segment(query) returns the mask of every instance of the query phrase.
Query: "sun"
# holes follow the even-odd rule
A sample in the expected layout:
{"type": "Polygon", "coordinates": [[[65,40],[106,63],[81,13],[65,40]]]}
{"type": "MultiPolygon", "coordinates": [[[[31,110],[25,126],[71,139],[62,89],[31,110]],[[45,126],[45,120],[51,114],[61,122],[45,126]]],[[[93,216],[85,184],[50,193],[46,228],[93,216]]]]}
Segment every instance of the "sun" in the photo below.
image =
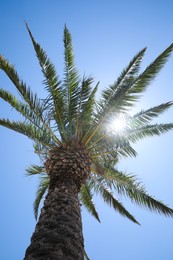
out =
{"type": "Polygon", "coordinates": [[[109,131],[111,131],[119,133],[123,131],[127,125],[127,123],[125,117],[122,115],[117,116],[116,118],[112,118],[110,121],[109,127],[109,131]]]}

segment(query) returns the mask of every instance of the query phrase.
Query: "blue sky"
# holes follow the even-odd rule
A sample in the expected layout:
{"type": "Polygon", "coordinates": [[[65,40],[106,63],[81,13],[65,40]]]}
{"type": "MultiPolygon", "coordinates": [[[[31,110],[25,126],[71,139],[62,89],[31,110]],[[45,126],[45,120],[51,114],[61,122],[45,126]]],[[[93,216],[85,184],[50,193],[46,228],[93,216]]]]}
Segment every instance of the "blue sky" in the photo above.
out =
{"type": "MultiPolygon", "coordinates": [[[[52,0],[48,1],[31,1],[7,0],[0,3],[1,16],[0,29],[0,53],[7,57],[16,67],[22,78],[31,86],[33,90],[43,95],[42,77],[24,22],[27,21],[35,37],[46,50],[51,59],[55,64],[60,75],[62,75],[63,65],[63,45],[62,41],[64,24],[66,23],[72,34],[76,58],[76,63],[81,74],[90,74],[94,76],[95,82],[100,81],[100,90],[113,82],[134,55],[146,45],[148,49],[143,64],[143,69],[162,51],[173,41],[173,31],[172,27],[173,19],[173,2],[168,0],[162,1],[122,1],[109,0],[103,1],[82,1],[77,0],[59,1],[52,0]]],[[[123,200],[126,206],[135,216],[141,224],[140,227],[120,216],[97,198],[96,202],[101,219],[101,224],[96,222],[83,208],[83,225],[86,249],[91,260],[132,260],[154,260],[173,260],[172,242],[173,238],[173,220],[147,211],[131,204],[127,201],[123,200]]],[[[36,223],[34,218],[32,206],[37,185],[37,179],[24,177],[25,168],[32,163],[37,163],[38,159],[33,152],[32,143],[23,136],[0,127],[0,149],[1,177],[0,200],[1,205],[0,228],[1,232],[0,255],[1,260],[16,260],[23,259],[24,253],[36,223]]],[[[118,168],[137,175],[144,183],[149,193],[173,207],[173,194],[172,185],[173,181],[172,160],[173,132],[162,136],[141,141],[135,146],[139,156],[135,159],[122,160],[118,168]]],[[[147,108],[173,99],[173,55],[157,78],[150,86],[138,104],[136,109],[147,108]]],[[[0,99],[0,117],[18,118],[17,114],[0,99]]],[[[12,93],[16,93],[14,88],[10,81],[0,71],[0,87],[10,90],[12,93]]],[[[160,118],[165,122],[173,122],[173,109],[171,109],[160,118]]]]}

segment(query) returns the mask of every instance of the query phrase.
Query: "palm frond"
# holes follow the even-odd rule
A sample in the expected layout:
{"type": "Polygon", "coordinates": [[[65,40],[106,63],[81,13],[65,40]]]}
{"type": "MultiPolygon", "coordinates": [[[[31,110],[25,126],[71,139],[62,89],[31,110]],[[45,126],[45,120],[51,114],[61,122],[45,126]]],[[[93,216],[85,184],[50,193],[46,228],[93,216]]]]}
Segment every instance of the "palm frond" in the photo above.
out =
{"type": "Polygon", "coordinates": [[[29,87],[27,87],[25,83],[21,80],[20,79],[13,65],[10,64],[4,57],[0,56],[0,69],[2,69],[13,83],[15,87],[16,87],[20,94],[23,99],[28,105],[37,118],[38,118],[51,134],[53,139],[59,144],[61,143],[60,141],[54,134],[51,130],[51,128],[46,124],[44,119],[43,118],[43,108],[40,101],[37,96],[36,94],[33,94],[29,87]]]}
{"type": "Polygon", "coordinates": [[[124,196],[128,198],[133,202],[142,207],[144,207],[150,210],[151,211],[168,216],[173,216],[173,209],[170,208],[162,202],[158,200],[157,200],[152,196],[148,195],[143,185],[137,180],[136,176],[128,174],[123,173],[119,171],[118,171],[112,167],[106,168],[104,176],[99,176],[99,181],[110,188],[111,190],[115,189],[115,191],[119,194],[124,196]]]}
{"type": "Polygon", "coordinates": [[[95,206],[93,202],[93,195],[91,189],[91,188],[87,183],[85,184],[81,187],[81,189],[79,195],[80,200],[87,210],[88,211],[100,222],[99,216],[96,210],[95,206]]]}
{"type": "Polygon", "coordinates": [[[74,58],[74,54],[72,44],[72,40],[71,35],[69,31],[65,25],[64,32],[64,46],[65,54],[64,52],[65,60],[65,65],[64,80],[64,84],[66,91],[66,102],[68,111],[67,111],[69,127],[69,132],[70,136],[76,133],[74,131],[74,126],[77,113],[81,93],[81,89],[79,85],[79,78],[78,73],[75,67],[74,58]]]}
{"type": "Polygon", "coordinates": [[[128,91],[130,84],[136,79],[137,75],[138,72],[140,68],[140,64],[144,55],[146,48],[144,48],[132,59],[127,67],[123,71],[115,83],[110,86],[107,90],[103,91],[103,93],[100,105],[101,107],[100,111],[98,114],[99,118],[102,117],[108,116],[109,113],[115,111],[116,108],[116,112],[124,110],[124,106],[129,106],[129,103],[131,103],[132,99],[127,97],[129,96],[125,96],[128,91]]]}
{"type": "Polygon", "coordinates": [[[6,59],[2,56],[0,56],[0,69],[1,69],[5,72],[8,77],[12,82],[19,92],[25,101],[35,112],[37,114],[40,116],[42,116],[42,107],[38,98],[36,94],[32,93],[32,92],[29,87],[27,87],[25,83],[19,78],[18,74],[13,65],[10,64],[7,59],[6,59]]]}
{"type": "Polygon", "coordinates": [[[87,254],[85,248],[84,250],[84,260],[90,260],[90,259],[87,254]]]}
{"type": "Polygon", "coordinates": [[[29,176],[30,176],[43,173],[44,171],[45,173],[45,168],[42,166],[34,165],[30,165],[26,170],[26,175],[29,176]]]}
{"type": "MultiPolygon", "coordinates": [[[[89,98],[92,90],[91,85],[93,81],[92,77],[84,77],[81,83],[80,90],[80,95],[78,101],[78,109],[76,117],[76,136],[80,137],[79,136],[82,134],[80,133],[82,130],[82,121],[86,120],[83,118],[81,121],[81,115],[83,111],[83,106],[85,105],[89,98]]],[[[89,114],[88,112],[89,108],[87,111],[88,115],[89,114]]],[[[90,118],[90,115],[87,117],[90,118]]],[[[91,108],[91,103],[90,106],[91,108]]]]}
{"type": "Polygon", "coordinates": [[[142,188],[135,189],[131,188],[127,189],[126,190],[126,194],[127,192],[128,196],[131,200],[131,201],[136,203],[137,205],[142,206],[150,210],[151,211],[156,212],[160,214],[162,214],[169,217],[173,217],[173,209],[164,204],[162,201],[157,200],[152,196],[148,195],[146,191],[142,188]]]}
{"type": "Polygon", "coordinates": [[[27,123],[11,121],[8,119],[0,119],[0,125],[10,129],[26,136],[31,139],[35,141],[43,144],[44,146],[51,147],[53,146],[53,143],[50,136],[48,132],[42,130],[42,131],[37,128],[32,124],[27,124],[27,123]]]}
{"type": "Polygon", "coordinates": [[[62,139],[66,139],[66,132],[64,122],[66,121],[64,118],[65,114],[64,112],[65,108],[64,95],[64,90],[59,80],[54,66],[51,62],[46,53],[43,49],[35,40],[27,24],[26,25],[27,29],[31,38],[39,63],[42,69],[43,74],[45,78],[44,83],[46,87],[46,89],[50,94],[50,99],[53,100],[53,110],[55,110],[54,117],[57,123],[62,139]]]}
{"type": "Polygon", "coordinates": [[[0,90],[0,96],[4,101],[8,102],[11,106],[13,108],[21,114],[27,120],[33,124],[37,127],[39,128],[43,128],[43,126],[39,119],[35,114],[30,108],[27,104],[23,103],[20,101],[14,96],[9,92],[5,90],[1,89],[0,90]]]}
{"type": "Polygon", "coordinates": [[[79,106],[78,109],[79,112],[83,110],[82,108],[83,104],[87,103],[86,102],[89,98],[91,94],[92,90],[91,84],[93,83],[93,78],[89,76],[90,77],[85,77],[84,75],[82,82],[81,81],[81,85],[80,89],[81,89],[79,98],[78,105],[79,106]]]}
{"type": "Polygon", "coordinates": [[[155,77],[156,77],[167,61],[169,57],[172,53],[173,49],[173,44],[172,44],[162,52],[137,78],[132,85],[129,90],[129,94],[134,95],[132,94],[137,94],[142,93],[155,77]]]}
{"type": "Polygon", "coordinates": [[[95,101],[95,96],[98,89],[99,82],[98,82],[88,97],[81,105],[81,118],[83,119],[87,119],[85,120],[90,119],[91,121],[92,117],[92,113],[94,109],[95,101]]]}
{"type": "Polygon", "coordinates": [[[34,153],[35,151],[36,155],[37,153],[43,163],[47,160],[49,153],[49,147],[45,146],[45,145],[38,142],[35,142],[33,145],[34,149],[34,153]]]}
{"type": "Polygon", "coordinates": [[[130,127],[135,127],[145,125],[151,121],[152,119],[157,117],[164,112],[173,105],[173,102],[168,102],[151,108],[146,110],[143,110],[138,113],[134,115],[130,118],[129,119],[127,123],[128,123],[130,127]]]}
{"type": "Polygon", "coordinates": [[[93,154],[92,158],[94,158],[102,156],[104,154],[110,155],[109,156],[108,160],[110,160],[110,156],[113,160],[114,159],[118,157],[136,157],[137,153],[133,147],[131,145],[128,139],[125,135],[113,133],[111,134],[105,133],[104,135],[102,134],[98,135],[97,133],[95,136],[96,141],[95,139],[90,145],[89,148],[92,152],[93,154]]]}
{"type": "Polygon", "coordinates": [[[49,185],[49,178],[46,174],[46,176],[42,176],[40,179],[40,180],[36,194],[36,198],[34,202],[34,213],[36,220],[38,216],[38,211],[40,203],[41,203],[41,201],[47,190],[49,185]]]}
{"type": "Polygon", "coordinates": [[[135,142],[142,139],[143,138],[150,137],[148,136],[153,136],[157,135],[158,136],[164,133],[173,129],[173,123],[170,123],[166,124],[162,124],[146,125],[141,127],[137,127],[133,129],[130,129],[127,133],[127,139],[131,141],[131,142],[135,142]]]}
{"type": "Polygon", "coordinates": [[[98,88],[99,82],[98,82],[90,94],[87,100],[85,101],[81,104],[81,110],[80,114],[78,118],[79,125],[83,132],[83,136],[82,141],[83,143],[87,143],[88,134],[93,127],[93,119],[94,115],[95,103],[96,103],[95,98],[98,88]],[[83,123],[84,121],[85,123],[85,124],[83,123]]]}
{"type": "Polygon", "coordinates": [[[128,218],[129,219],[133,222],[137,224],[139,224],[137,220],[130,214],[122,204],[122,203],[117,200],[114,196],[112,192],[106,187],[105,187],[103,183],[102,183],[97,179],[92,177],[93,181],[93,188],[95,192],[101,196],[106,203],[112,207],[123,216],[128,218]]]}
{"type": "MultiPolygon", "coordinates": [[[[119,146],[116,150],[118,158],[119,157],[125,157],[123,158],[128,157],[135,157],[137,156],[137,152],[136,151],[129,143],[128,141],[128,143],[123,145],[124,146],[119,146]]],[[[111,151],[110,152],[111,154],[111,151]]]]}

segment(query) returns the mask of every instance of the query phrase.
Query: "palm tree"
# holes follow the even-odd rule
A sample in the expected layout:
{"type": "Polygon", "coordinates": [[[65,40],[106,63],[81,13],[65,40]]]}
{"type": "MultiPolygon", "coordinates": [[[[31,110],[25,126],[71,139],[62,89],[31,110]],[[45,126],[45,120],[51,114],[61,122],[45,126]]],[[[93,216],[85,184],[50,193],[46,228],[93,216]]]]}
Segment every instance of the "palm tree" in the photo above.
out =
{"type": "Polygon", "coordinates": [[[99,101],[95,98],[99,83],[93,87],[93,77],[80,77],[75,66],[71,35],[66,25],[64,29],[64,47],[65,67],[62,82],[58,76],[54,66],[43,49],[35,40],[30,30],[26,24],[44,77],[44,82],[47,98],[40,99],[20,78],[14,67],[4,57],[0,55],[0,67],[12,82],[20,94],[20,99],[5,90],[0,89],[0,97],[14,108],[23,117],[23,121],[12,121],[8,119],[0,119],[1,125],[24,135],[33,140],[34,150],[40,158],[40,165],[31,165],[27,170],[27,175],[39,175],[40,181],[34,203],[34,213],[37,218],[40,203],[45,194],[45,199],[43,207],[29,246],[26,251],[24,260],[35,259],[45,259],[80,260],[86,257],[83,238],[80,207],[82,203],[90,213],[100,222],[99,216],[93,201],[94,194],[99,194],[107,204],[122,215],[135,223],[139,224],[135,217],[129,212],[117,198],[118,193],[128,198],[134,203],[166,216],[173,216],[173,210],[160,201],[149,195],[143,186],[134,175],[126,174],[118,170],[116,166],[121,157],[137,156],[132,144],[145,137],[159,135],[172,129],[173,123],[161,124],[151,124],[151,121],[173,105],[173,102],[164,103],[130,116],[129,112],[146,88],[152,81],[166,62],[173,50],[173,43],[157,57],[144,71],[140,72],[140,65],[146,49],[142,49],[131,61],[115,82],[102,92],[99,101]],[[112,127],[113,123],[118,124],[116,120],[121,117],[125,121],[124,127],[120,130],[112,127]]]}

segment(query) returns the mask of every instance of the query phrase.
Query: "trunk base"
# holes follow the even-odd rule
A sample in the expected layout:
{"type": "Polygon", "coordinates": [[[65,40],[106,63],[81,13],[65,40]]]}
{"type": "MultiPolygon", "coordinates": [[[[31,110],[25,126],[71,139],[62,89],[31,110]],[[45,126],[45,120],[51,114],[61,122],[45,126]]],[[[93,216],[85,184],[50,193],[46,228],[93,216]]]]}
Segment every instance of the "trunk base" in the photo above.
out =
{"type": "Polygon", "coordinates": [[[44,206],[41,212],[40,217],[38,222],[34,233],[31,239],[31,244],[28,248],[24,260],[84,260],[84,244],[83,239],[81,218],[80,205],[78,199],[78,195],[75,187],[70,188],[63,186],[58,188],[56,187],[53,189],[49,190],[48,194],[45,200],[44,206]]]}

